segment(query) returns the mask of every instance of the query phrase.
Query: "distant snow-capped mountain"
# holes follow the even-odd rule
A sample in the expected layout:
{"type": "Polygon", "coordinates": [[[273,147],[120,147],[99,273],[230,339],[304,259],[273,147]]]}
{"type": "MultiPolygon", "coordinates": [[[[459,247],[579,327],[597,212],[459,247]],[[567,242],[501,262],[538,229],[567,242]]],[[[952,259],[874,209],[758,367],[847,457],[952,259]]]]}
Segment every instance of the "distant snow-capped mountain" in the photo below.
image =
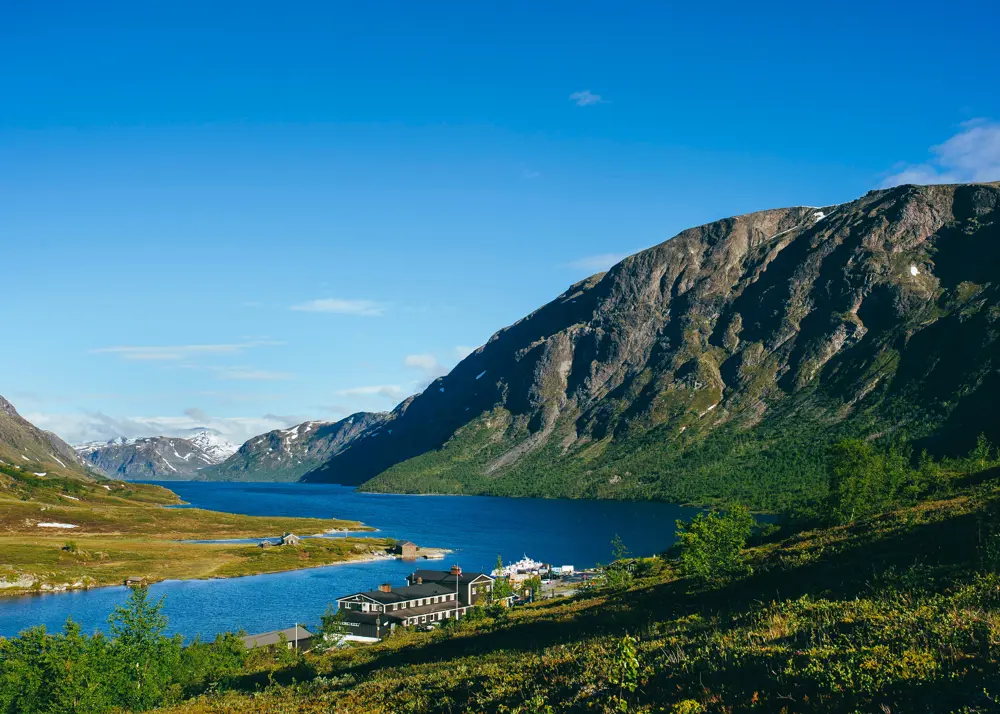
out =
{"type": "Polygon", "coordinates": [[[225,439],[217,432],[206,429],[197,430],[191,437],[186,437],[188,441],[204,451],[208,455],[216,460],[216,463],[222,462],[230,456],[234,454],[239,449],[239,445],[231,443],[225,439]]]}
{"type": "Polygon", "coordinates": [[[316,468],[332,456],[347,448],[372,428],[385,422],[389,415],[384,413],[367,413],[361,412],[336,422],[309,421],[284,429],[275,430],[255,437],[245,443],[222,463],[200,471],[195,478],[220,481],[296,481],[304,474],[316,468]]]}
{"type": "Polygon", "coordinates": [[[83,460],[109,476],[129,480],[157,479],[168,480],[188,480],[201,469],[220,463],[235,452],[238,447],[230,443],[213,430],[201,429],[186,437],[165,437],[161,436],[138,438],[121,437],[104,442],[91,442],[74,447],[83,460]]]}

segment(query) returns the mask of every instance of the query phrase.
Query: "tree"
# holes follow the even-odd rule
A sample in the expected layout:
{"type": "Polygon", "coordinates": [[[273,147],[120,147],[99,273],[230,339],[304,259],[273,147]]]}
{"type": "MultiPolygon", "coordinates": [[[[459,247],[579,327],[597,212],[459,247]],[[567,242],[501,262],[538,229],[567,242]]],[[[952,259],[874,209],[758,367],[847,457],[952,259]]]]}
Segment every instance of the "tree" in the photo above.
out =
{"type": "Polygon", "coordinates": [[[885,453],[879,451],[868,442],[858,439],[845,439],[833,445],[830,456],[828,476],[831,512],[837,522],[846,523],[884,511],[899,499],[911,480],[908,466],[909,452],[905,447],[895,444],[885,453]]]}
{"type": "Polygon", "coordinates": [[[112,651],[117,664],[118,691],[119,701],[125,707],[140,711],[150,709],[161,704],[166,700],[173,673],[179,664],[181,645],[180,637],[171,639],[164,636],[168,620],[162,613],[163,601],[151,602],[147,587],[132,587],[126,605],[116,607],[109,618],[110,629],[112,633],[112,651]]]}
{"type": "Polygon", "coordinates": [[[613,561],[605,570],[605,583],[613,589],[626,589],[633,581],[633,564],[629,557],[630,552],[619,535],[615,534],[611,542],[613,561]]]}
{"type": "Polygon", "coordinates": [[[977,439],[976,445],[970,453],[968,458],[973,462],[973,467],[981,471],[986,469],[991,463],[991,458],[993,450],[992,444],[989,442],[984,433],[980,433],[977,439]]]}
{"type": "Polygon", "coordinates": [[[350,629],[345,620],[346,614],[344,610],[337,608],[330,602],[321,618],[320,632],[323,637],[323,643],[318,645],[318,649],[335,646],[341,642],[343,637],[349,633],[350,629]]]}
{"type": "Polygon", "coordinates": [[[612,706],[614,710],[624,713],[628,712],[632,696],[638,688],[640,671],[640,664],[636,638],[627,634],[617,644],[612,661],[611,681],[618,691],[612,695],[612,706]]]}
{"type": "MultiPolygon", "coordinates": [[[[501,575],[495,578],[489,599],[492,602],[501,602],[513,595],[513,590],[510,584],[509,578],[501,575]]],[[[504,567],[503,564],[502,555],[498,554],[496,567],[498,571],[502,572],[504,567]]]]}
{"type": "Polygon", "coordinates": [[[540,576],[535,575],[524,581],[523,586],[525,589],[530,590],[533,600],[542,587],[542,582],[540,576]]]}
{"type": "Polygon", "coordinates": [[[629,557],[630,552],[618,533],[616,533],[611,542],[613,559],[616,561],[625,559],[629,557]]]}
{"type": "Polygon", "coordinates": [[[687,575],[703,581],[715,581],[743,571],[745,567],[742,551],[753,530],[755,522],[751,512],[744,506],[735,506],[725,513],[719,512],[701,513],[689,522],[677,521],[677,534],[680,553],[679,559],[681,570],[687,575]]]}

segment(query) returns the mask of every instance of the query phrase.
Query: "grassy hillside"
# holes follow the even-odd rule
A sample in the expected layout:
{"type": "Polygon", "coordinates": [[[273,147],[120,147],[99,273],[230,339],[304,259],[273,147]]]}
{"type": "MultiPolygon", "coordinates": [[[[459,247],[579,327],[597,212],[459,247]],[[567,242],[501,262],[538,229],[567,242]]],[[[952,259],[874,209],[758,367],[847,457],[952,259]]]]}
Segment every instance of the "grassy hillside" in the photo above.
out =
{"type": "Polygon", "coordinates": [[[278,712],[611,712],[993,712],[1000,706],[1000,537],[998,473],[991,471],[972,476],[948,476],[955,495],[896,509],[853,524],[802,531],[749,549],[746,572],[706,586],[681,576],[672,560],[643,561],[636,584],[624,591],[595,590],[570,599],[546,601],[513,610],[504,618],[469,621],[456,631],[399,634],[376,646],[347,650],[247,672],[228,681],[219,691],[168,710],[175,713],[278,712]]]}

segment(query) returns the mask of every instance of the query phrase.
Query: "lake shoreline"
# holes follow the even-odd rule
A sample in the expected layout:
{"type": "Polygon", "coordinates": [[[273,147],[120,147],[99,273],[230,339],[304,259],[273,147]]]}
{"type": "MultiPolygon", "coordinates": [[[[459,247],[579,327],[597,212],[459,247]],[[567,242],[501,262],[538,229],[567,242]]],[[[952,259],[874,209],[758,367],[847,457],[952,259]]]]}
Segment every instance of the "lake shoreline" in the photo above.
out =
{"type": "MultiPolygon", "coordinates": [[[[259,548],[253,543],[190,544],[171,542],[136,541],[136,548],[155,549],[173,565],[168,571],[153,567],[136,573],[138,562],[125,560],[118,577],[105,578],[101,587],[75,588],[57,592],[64,597],[26,597],[37,592],[12,589],[0,598],[0,637],[40,624],[53,631],[62,628],[68,614],[86,631],[107,631],[107,616],[125,599],[124,578],[132,574],[156,576],[149,593],[155,598],[164,597],[169,633],[209,638],[226,631],[264,632],[296,623],[314,623],[337,597],[375,589],[385,582],[399,586],[417,569],[445,570],[456,564],[468,572],[491,572],[499,554],[508,563],[527,555],[557,567],[569,564],[579,571],[611,559],[611,540],[618,535],[637,557],[660,553],[674,543],[676,519],[689,519],[698,511],[665,503],[488,497],[459,495],[442,496],[365,493],[349,487],[326,484],[171,482],[174,495],[197,508],[143,511],[158,520],[196,519],[198,526],[155,528],[161,538],[229,540],[269,534],[272,539],[281,533],[285,523],[298,523],[291,530],[301,537],[363,522],[378,530],[369,536],[382,536],[386,543],[406,540],[452,552],[443,559],[406,561],[393,557],[372,557],[372,538],[354,554],[352,537],[302,538],[299,552],[326,546],[332,551],[340,544],[341,559],[299,558],[295,548],[279,547],[259,548]],[[235,565],[209,570],[184,564],[200,547],[237,561],[233,554],[264,562],[251,570],[235,565]],[[352,524],[314,520],[334,514],[352,524]],[[223,528],[205,528],[209,511],[223,528]]],[[[123,543],[95,534],[93,538],[49,533],[47,552],[35,571],[53,573],[55,564],[75,561],[58,547],[71,538],[95,557],[98,550],[112,551],[123,543]]],[[[76,584],[89,569],[76,567],[51,584],[76,584]]],[[[0,554],[9,553],[0,534],[0,554]]],[[[148,524],[132,522],[133,533],[148,524]]]]}
{"type": "MultiPolygon", "coordinates": [[[[149,585],[176,582],[209,582],[215,580],[228,580],[266,575],[272,575],[340,566],[390,561],[433,562],[441,559],[453,550],[441,548],[428,548],[424,550],[442,554],[441,558],[427,557],[419,557],[415,559],[405,559],[400,555],[393,554],[360,556],[329,563],[319,563],[283,569],[228,575],[215,575],[207,577],[173,578],[144,578],[144,584],[149,585]]],[[[28,588],[19,590],[5,589],[0,585],[0,603],[6,599],[29,598],[38,596],[89,591],[120,587],[126,587],[124,583],[107,583],[86,585],[73,583],[58,587],[47,587],[43,586],[39,589],[28,588]]]]}

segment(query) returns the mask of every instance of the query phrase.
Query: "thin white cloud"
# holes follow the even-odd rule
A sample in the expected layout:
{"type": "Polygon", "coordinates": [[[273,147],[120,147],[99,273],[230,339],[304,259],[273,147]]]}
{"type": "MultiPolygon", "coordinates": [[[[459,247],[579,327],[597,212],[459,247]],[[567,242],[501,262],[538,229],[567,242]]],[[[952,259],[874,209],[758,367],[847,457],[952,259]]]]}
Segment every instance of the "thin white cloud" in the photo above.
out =
{"type": "Polygon", "coordinates": [[[574,102],[577,106],[584,107],[604,103],[604,101],[601,95],[593,93],[588,89],[580,91],[576,91],[569,95],[569,99],[574,102]]]}
{"type": "Polygon", "coordinates": [[[448,367],[440,362],[434,355],[425,353],[426,354],[415,354],[407,355],[404,359],[404,366],[419,371],[421,377],[415,382],[418,391],[421,391],[437,378],[445,374],[449,371],[448,367]]]}
{"type": "Polygon", "coordinates": [[[606,271],[629,255],[628,253],[605,253],[582,257],[567,263],[562,267],[580,271],[585,271],[593,273],[606,271]]]}
{"type": "Polygon", "coordinates": [[[342,396],[381,396],[392,399],[400,399],[404,394],[402,388],[398,385],[369,385],[350,388],[337,391],[335,395],[342,396]]]}
{"type": "Polygon", "coordinates": [[[118,346],[99,348],[91,350],[91,354],[115,354],[126,360],[149,361],[169,361],[186,359],[201,355],[236,354],[251,348],[260,346],[279,345],[283,343],[271,341],[253,341],[241,343],[162,346],[118,346]]]}
{"type": "Polygon", "coordinates": [[[225,368],[219,371],[219,377],[222,379],[233,380],[256,381],[278,381],[294,379],[294,375],[290,373],[248,368],[225,368]]]}
{"type": "Polygon", "coordinates": [[[478,349],[478,347],[474,347],[465,345],[458,345],[454,347],[454,351],[459,360],[463,359],[478,349]]]}
{"type": "Polygon", "coordinates": [[[426,371],[437,371],[444,368],[432,354],[415,354],[407,355],[404,359],[404,366],[415,368],[426,371]]]}
{"type": "Polygon", "coordinates": [[[292,306],[290,309],[294,311],[313,312],[349,315],[372,317],[383,316],[388,308],[385,304],[369,300],[355,299],[324,298],[292,306]]]}
{"type": "Polygon", "coordinates": [[[883,188],[911,183],[918,184],[930,184],[1000,181],[1000,122],[984,119],[977,119],[962,123],[960,131],[939,145],[930,148],[931,159],[924,163],[902,166],[899,171],[887,177],[882,184],[883,188]]]}
{"type": "Polygon", "coordinates": [[[25,416],[28,420],[44,429],[52,431],[72,445],[94,441],[105,441],[123,436],[129,438],[156,436],[187,437],[196,429],[206,428],[214,431],[233,443],[240,444],[255,436],[276,429],[285,428],[306,419],[298,417],[279,417],[269,414],[258,417],[213,417],[198,409],[190,408],[181,416],[135,416],[115,417],[100,412],[64,413],[34,412],[25,416]]]}

